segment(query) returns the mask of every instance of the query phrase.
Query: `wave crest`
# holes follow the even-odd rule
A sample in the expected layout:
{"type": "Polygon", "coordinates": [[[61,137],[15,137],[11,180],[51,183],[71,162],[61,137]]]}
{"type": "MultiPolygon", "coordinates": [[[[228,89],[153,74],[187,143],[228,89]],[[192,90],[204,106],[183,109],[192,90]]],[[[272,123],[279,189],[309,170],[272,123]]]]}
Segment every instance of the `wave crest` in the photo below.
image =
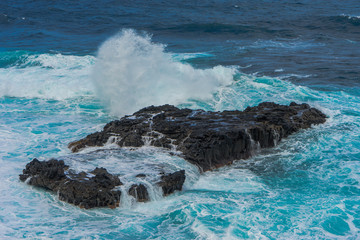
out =
{"type": "Polygon", "coordinates": [[[345,14],[341,14],[341,15],[333,17],[331,17],[332,20],[337,23],[343,24],[347,24],[351,26],[351,25],[357,27],[360,25],[360,16],[351,15],[345,14]]]}

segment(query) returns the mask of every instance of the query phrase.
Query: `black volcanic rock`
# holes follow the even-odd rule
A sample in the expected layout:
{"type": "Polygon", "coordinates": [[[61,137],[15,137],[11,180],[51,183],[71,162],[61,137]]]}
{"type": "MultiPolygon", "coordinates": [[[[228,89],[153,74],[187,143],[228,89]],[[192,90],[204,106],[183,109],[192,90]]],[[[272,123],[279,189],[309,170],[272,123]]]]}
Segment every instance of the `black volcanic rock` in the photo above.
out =
{"type": "Polygon", "coordinates": [[[207,112],[202,110],[179,109],[171,105],[153,106],[142,109],[131,116],[126,116],[118,120],[113,121],[105,125],[103,131],[91,134],[81,140],[70,143],[69,147],[74,153],[86,147],[103,146],[112,137],[116,137],[115,142],[121,147],[131,146],[138,147],[146,143],[154,146],[177,150],[182,152],[185,159],[198,166],[204,171],[230,164],[237,159],[245,159],[250,157],[257,145],[263,148],[275,146],[281,139],[301,129],[309,128],[314,124],[318,124],[326,122],[326,117],[323,113],[307,104],[292,103],[288,106],[276,104],[271,102],[264,102],[255,107],[249,107],[242,111],[207,112]]]}
{"type": "Polygon", "coordinates": [[[47,161],[41,161],[34,159],[29,163],[28,163],[20,176],[21,181],[27,181],[28,184],[47,189],[58,193],[59,199],[84,208],[103,207],[108,207],[113,208],[119,205],[120,202],[121,190],[113,190],[117,186],[122,185],[119,178],[107,172],[107,170],[103,168],[97,168],[89,174],[85,172],[75,173],[67,168],[69,167],[61,160],[59,161],[54,159],[47,161]]]}
{"type": "Polygon", "coordinates": [[[138,174],[134,177],[141,178],[145,178],[146,176],[146,174],[138,174]]]}
{"type": "Polygon", "coordinates": [[[30,177],[28,184],[45,188],[51,190],[55,189],[56,190],[57,186],[56,182],[62,181],[66,179],[65,170],[67,170],[68,166],[64,164],[64,161],[60,161],[53,159],[46,162],[41,162],[35,158],[31,162],[27,164],[25,169],[23,170],[23,174],[20,175],[20,181],[24,181],[30,177]]]}
{"type": "Polygon", "coordinates": [[[182,190],[182,187],[185,181],[185,170],[181,170],[176,172],[164,175],[161,177],[161,181],[157,184],[162,187],[163,193],[165,196],[170,194],[177,190],[180,191],[182,190]]]}
{"type": "MultiPolygon", "coordinates": [[[[48,161],[40,161],[35,158],[30,162],[19,176],[21,181],[25,181],[31,185],[47,189],[58,193],[59,199],[86,209],[97,207],[108,207],[113,208],[118,207],[120,203],[121,191],[114,189],[118,186],[123,185],[119,178],[107,172],[106,168],[96,168],[89,173],[85,172],[76,173],[72,170],[61,160],[52,159],[48,161]]],[[[185,179],[185,170],[181,170],[173,173],[159,173],[160,182],[153,182],[154,186],[156,184],[162,187],[163,195],[168,195],[172,193],[176,190],[181,190],[185,179]]],[[[144,184],[140,183],[131,185],[127,193],[132,196],[139,202],[146,202],[150,200],[148,190],[144,184]]],[[[139,174],[135,176],[145,179],[146,174],[139,174]]]]}
{"type": "MultiPolygon", "coordinates": [[[[121,147],[139,147],[145,144],[168,149],[180,151],[186,160],[198,166],[201,170],[206,171],[230,164],[235,160],[249,158],[257,148],[265,148],[274,146],[285,137],[302,129],[310,128],[314,124],[320,124],[326,122],[326,116],[320,111],[305,104],[292,103],[288,106],[267,102],[254,107],[249,107],[242,111],[208,112],[201,110],[180,109],[170,105],[152,106],[142,109],[131,116],[126,116],[105,125],[103,131],[91,134],[81,140],[70,143],[69,147],[74,153],[86,147],[103,146],[109,142],[117,144],[121,147]]],[[[33,159],[26,167],[20,175],[20,180],[25,181],[29,184],[57,192],[61,200],[86,208],[101,207],[107,206],[112,208],[119,206],[121,193],[116,187],[122,184],[119,178],[109,173],[103,168],[97,168],[89,173],[84,172],[76,173],[69,168],[64,162],[53,159],[48,161],[40,161],[33,159]]],[[[154,183],[161,187],[165,196],[177,190],[181,191],[185,180],[185,169],[171,173],[160,173],[160,180],[154,183]]],[[[149,200],[149,194],[147,188],[141,183],[134,183],[127,192],[141,203],[149,200]]],[[[135,178],[146,179],[148,175],[138,174],[135,178]]]]}
{"type": "Polygon", "coordinates": [[[148,192],[146,187],[142,184],[133,184],[130,188],[128,192],[128,193],[140,202],[146,202],[150,200],[148,192]]]}

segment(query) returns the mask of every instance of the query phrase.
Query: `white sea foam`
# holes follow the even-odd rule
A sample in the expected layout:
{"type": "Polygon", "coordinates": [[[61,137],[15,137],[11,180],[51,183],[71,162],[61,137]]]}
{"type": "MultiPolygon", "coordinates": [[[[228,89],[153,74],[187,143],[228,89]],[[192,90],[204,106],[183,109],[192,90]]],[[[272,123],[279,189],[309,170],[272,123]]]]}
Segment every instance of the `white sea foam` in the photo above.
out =
{"type": "Polygon", "coordinates": [[[351,20],[359,20],[360,18],[360,14],[359,16],[347,14],[342,14],[339,16],[347,18],[351,20]]]}
{"type": "Polygon", "coordinates": [[[204,58],[213,57],[214,55],[207,53],[179,53],[181,54],[176,53],[172,53],[172,59],[178,61],[182,61],[192,59],[200,58],[204,58]]]}
{"type": "Polygon", "coordinates": [[[241,169],[237,169],[232,167],[225,167],[220,170],[212,172],[207,172],[198,179],[192,187],[193,190],[213,191],[238,193],[252,193],[257,192],[264,191],[266,187],[260,183],[256,176],[248,170],[241,169]]]}
{"type": "Polygon", "coordinates": [[[12,67],[4,68],[0,68],[0,97],[6,96],[13,97],[38,98],[61,100],[81,96],[85,96],[90,95],[94,92],[92,84],[89,80],[89,75],[91,67],[93,64],[95,57],[91,56],[76,56],[57,54],[49,54],[29,55],[25,54],[23,57],[25,61],[12,67]]]}
{"type": "Polygon", "coordinates": [[[134,30],[123,30],[123,31],[105,42],[100,48],[92,76],[98,95],[110,109],[113,114],[120,116],[125,114],[129,114],[143,107],[151,105],[172,104],[177,104],[185,102],[189,99],[210,99],[215,91],[221,86],[231,84],[236,69],[219,66],[209,69],[196,69],[187,64],[174,61],[171,54],[166,52],[164,45],[151,42],[150,36],[137,34],[134,30]]]}
{"type": "MultiPolygon", "coordinates": [[[[241,74],[233,85],[220,87],[212,100],[194,102],[192,107],[210,110],[241,109],[268,100],[288,105],[291,101],[306,102],[320,109],[329,116],[327,123],[291,136],[272,149],[265,149],[252,159],[236,162],[234,165],[200,175],[194,167],[179,157],[169,155],[161,150],[144,147],[132,151],[115,149],[112,156],[99,157],[100,153],[81,152],[90,158],[80,162],[79,158],[67,158],[67,164],[77,170],[91,170],[98,166],[104,167],[112,173],[120,173],[126,191],[131,184],[146,181],[135,177],[137,173],[146,173],[150,176],[155,171],[152,167],[160,164],[171,171],[185,169],[187,174],[183,191],[167,197],[157,199],[159,194],[150,191],[152,201],[133,205],[125,203],[132,198],[123,193],[124,201],[120,208],[84,210],[58,200],[55,194],[29,187],[18,180],[18,175],[32,156],[42,160],[67,154],[66,143],[99,129],[105,122],[99,123],[98,109],[90,108],[86,111],[58,102],[59,107],[54,107],[54,103],[37,99],[30,102],[23,99],[4,101],[0,107],[3,114],[0,120],[0,147],[0,160],[1,170],[0,201],[3,206],[0,210],[0,239],[41,238],[111,238],[131,239],[137,233],[137,238],[146,239],[162,238],[205,239],[226,239],[239,238],[262,239],[312,239],[316,236],[322,239],[350,239],[359,236],[359,194],[359,143],[360,101],[359,96],[337,91],[322,92],[275,78],[259,77],[241,74]],[[339,222],[346,228],[336,228],[339,222]],[[332,233],[334,229],[340,231],[336,235],[332,233]]],[[[92,89],[88,78],[92,62],[85,61],[94,57],[78,57],[83,63],[76,63],[76,57],[44,54],[27,58],[25,65],[0,70],[2,79],[10,86],[14,83],[12,96],[48,98],[55,96],[61,99],[71,96],[81,96],[87,92],[77,91],[83,82],[84,89],[92,89]],[[49,88],[40,93],[44,83],[49,83],[49,88]],[[14,78],[5,80],[5,73],[14,78]],[[27,81],[22,82],[16,77],[23,77],[27,81]],[[68,93],[61,94],[64,89],[70,89],[68,93]]],[[[159,56],[168,56],[161,45],[159,56]]],[[[147,40],[150,48],[158,46],[147,40]]],[[[164,66],[174,66],[171,59],[164,66]]]]}
{"type": "Polygon", "coordinates": [[[58,54],[36,54],[27,52],[10,54],[19,54],[17,62],[4,68],[0,68],[0,96],[62,100],[86,96],[95,96],[95,91],[114,115],[120,116],[126,113],[131,113],[141,108],[149,105],[172,104],[179,104],[185,102],[189,99],[210,99],[218,87],[230,84],[236,69],[219,66],[209,69],[196,69],[182,61],[190,58],[207,57],[212,55],[205,53],[166,53],[164,45],[153,43],[148,35],[140,35],[131,30],[124,30],[104,43],[99,50],[98,59],[93,56],[78,56],[58,54]]]}

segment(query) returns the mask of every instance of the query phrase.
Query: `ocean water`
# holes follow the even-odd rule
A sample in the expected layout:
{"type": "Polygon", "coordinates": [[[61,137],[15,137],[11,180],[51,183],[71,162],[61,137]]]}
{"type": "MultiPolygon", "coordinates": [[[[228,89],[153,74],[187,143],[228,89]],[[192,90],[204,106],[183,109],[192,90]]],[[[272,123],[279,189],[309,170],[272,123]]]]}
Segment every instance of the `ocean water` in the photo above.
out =
{"type": "Polygon", "coordinates": [[[271,1],[265,0],[243,1],[114,1],[44,1],[16,0],[0,2],[0,239],[293,239],[360,239],[360,3],[356,1],[291,0],[271,1]],[[118,149],[110,145],[101,153],[88,148],[78,154],[71,154],[66,144],[100,129],[108,122],[152,104],[157,105],[169,103],[181,107],[217,111],[235,109],[241,110],[264,101],[273,101],[277,103],[304,102],[323,111],[328,117],[326,123],[299,132],[285,139],[274,148],[259,150],[252,159],[236,161],[233,165],[201,174],[196,168],[180,158],[160,149],[145,147],[134,150],[118,149]],[[137,203],[124,193],[119,208],[85,210],[60,201],[55,194],[19,182],[18,175],[29,161],[35,157],[41,160],[52,158],[62,159],[73,168],[79,171],[101,166],[131,183],[137,173],[152,173],[159,166],[172,170],[185,169],[187,177],[183,190],[165,198],[145,179],[143,183],[149,185],[151,202],[137,203]]]}

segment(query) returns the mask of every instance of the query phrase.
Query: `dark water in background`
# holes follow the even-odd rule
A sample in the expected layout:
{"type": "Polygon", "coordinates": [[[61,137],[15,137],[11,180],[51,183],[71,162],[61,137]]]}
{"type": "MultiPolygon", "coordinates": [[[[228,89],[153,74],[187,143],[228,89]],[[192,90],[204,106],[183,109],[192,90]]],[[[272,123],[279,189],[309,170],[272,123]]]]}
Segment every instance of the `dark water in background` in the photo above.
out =
{"type": "Polygon", "coordinates": [[[354,0],[348,1],[259,1],[106,1],[54,1],[0,1],[0,50],[29,50],[37,52],[58,52],[66,54],[94,54],[103,41],[123,28],[131,28],[145,31],[153,35],[153,40],[167,45],[167,50],[174,52],[206,52],[212,54],[213,58],[197,59],[191,63],[200,67],[216,65],[241,65],[243,72],[271,76],[283,76],[299,84],[314,86],[330,83],[332,88],[336,88],[360,86],[359,74],[360,70],[360,3],[354,0]]]}
{"type": "Polygon", "coordinates": [[[260,1],[90,1],[0,0],[0,239],[40,238],[69,239],[332,239],[359,239],[360,231],[360,2],[355,0],[341,1],[260,1]],[[95,154],[88,149],[78,155],[69,155],[68,143],[100,129],[109,121],[126,112],[130,113],[150,104],[172,103],[182,107],[200,108],[208,110],[244,109],[264,101],[274,101],[278,103],[305,102],[322,110],[329,117],[325,124],[294,134],[274,148],[261,151],[254,157],[214,171],[201,174],[187,162],[160,149],[143,147],[132,151],[124,149],[104,154],[95,154]],[[34,157],[44,160],[51,158],[64,158],[65,162],[77,171],[90,170],[97,166],[104,167],[130,184],[136,180],[134,169],[152,172],[151,166],[161,164],[174,170],[186,169],[186,180],[183,191],[164,198],[155,187],[149,188],[151,201],[147,203],[134,203],[127,193],[127,185],[122,186],[122,199],[120,208],[85,210],[59,201],[56,195],[27,185],[19,181],[18,176],[26,164],[34,157]],[[165,44],[165,48],[153,42],[165,44]]]}

